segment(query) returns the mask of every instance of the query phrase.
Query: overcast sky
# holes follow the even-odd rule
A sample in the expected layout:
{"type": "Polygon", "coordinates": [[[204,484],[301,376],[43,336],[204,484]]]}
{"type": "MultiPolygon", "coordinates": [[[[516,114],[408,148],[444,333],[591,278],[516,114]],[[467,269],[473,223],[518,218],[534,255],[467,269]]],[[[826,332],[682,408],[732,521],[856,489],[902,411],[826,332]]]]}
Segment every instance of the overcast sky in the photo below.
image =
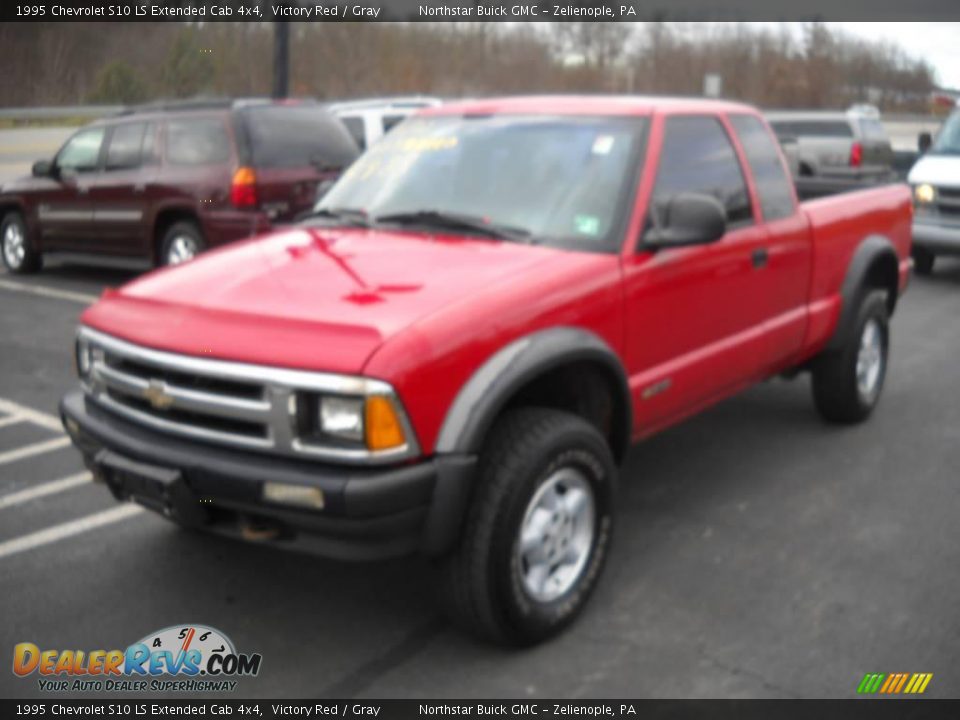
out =
{"type": "Polygon", "coordinates": [[[960,23],[933,23],[911,22],[887,23],[847,23],[827,23],[831,26],[838,26],[853,34],[872,39],[886,39],[897,43],[907,52],[915,57],[925,59],[936,69],[939,85],[960,90],[960,23]]]}
{"type": "MultiPolygon", "coordinates": [[[[960,90],[960,23],[934,22],[826,22],[827,26],[870,40],[887,40],[897,44],[911,56],[926,60],[936,71],[938,85],[960,90]]],[[[776,23],[772,22],[746,23],[752,25],[786,27],[793,29],[799,36],[804,24],[799,22],[776,23]]]]}

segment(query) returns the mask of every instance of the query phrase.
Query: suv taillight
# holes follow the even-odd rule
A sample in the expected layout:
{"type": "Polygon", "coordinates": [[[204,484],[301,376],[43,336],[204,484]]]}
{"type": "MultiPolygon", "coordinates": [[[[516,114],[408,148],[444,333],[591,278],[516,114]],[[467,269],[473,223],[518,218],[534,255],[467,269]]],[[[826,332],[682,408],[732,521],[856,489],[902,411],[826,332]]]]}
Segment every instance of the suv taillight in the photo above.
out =
{"type": "Polygon", "coordinates": [[[249,167],[240,167],[235,172],[232,180],[231,191],[231,202],[235,208],[248,208],[257,206],[256,174],[253,169],[249,167]]]}
{"type": "Polygon", "coordinates": [[[854,142],[851,147],[849,161],[850,167],[861,167],[863,156],[863,148],[861,142],[854,142]]]}

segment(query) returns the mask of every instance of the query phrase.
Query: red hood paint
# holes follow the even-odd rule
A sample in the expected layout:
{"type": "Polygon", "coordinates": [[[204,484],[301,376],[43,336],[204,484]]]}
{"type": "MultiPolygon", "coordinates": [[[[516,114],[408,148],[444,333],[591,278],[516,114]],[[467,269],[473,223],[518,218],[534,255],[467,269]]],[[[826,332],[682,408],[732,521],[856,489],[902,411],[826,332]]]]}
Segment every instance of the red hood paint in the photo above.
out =
{"type": "Polygon", "coordinates": [[[450,303],[488,291],[509,278],[561,254],[551,249],[482,239],[356,229],[296,228],[209,252],[185,265],[154,272],[106,294],[83,314],[81,321],[90,327],[137,344],[190,355],[332,372],[360,373],[367,359],[385,340],[450,303]]]}

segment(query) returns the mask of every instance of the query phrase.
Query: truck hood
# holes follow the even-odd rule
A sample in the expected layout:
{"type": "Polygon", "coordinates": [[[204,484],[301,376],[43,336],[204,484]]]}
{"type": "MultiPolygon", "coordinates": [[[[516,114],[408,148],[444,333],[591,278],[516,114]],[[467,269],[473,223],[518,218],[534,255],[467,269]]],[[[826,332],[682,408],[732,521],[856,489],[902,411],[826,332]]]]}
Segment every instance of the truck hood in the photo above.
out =
{"type": "Polygon", "coordinates": [[[556,250],[485,239],[359,229],[295,228],[209,252],[184,265],[153,272],[116,290],[108,290],[100,301],[86,311],[80,320],[86,325],[137,344],[190,355],[331,372],[360,373],[367,359],[384,341],[416,321],[465,297],[490,291],[561,254],[556,250]]]}
{"type": "Polygon", "coordinates": [[[939,186],[960,186],[960,156],[954,155],[944,155],[926,154],[911,169],[908,180],[911,184],[927,183],[939,186]]]}

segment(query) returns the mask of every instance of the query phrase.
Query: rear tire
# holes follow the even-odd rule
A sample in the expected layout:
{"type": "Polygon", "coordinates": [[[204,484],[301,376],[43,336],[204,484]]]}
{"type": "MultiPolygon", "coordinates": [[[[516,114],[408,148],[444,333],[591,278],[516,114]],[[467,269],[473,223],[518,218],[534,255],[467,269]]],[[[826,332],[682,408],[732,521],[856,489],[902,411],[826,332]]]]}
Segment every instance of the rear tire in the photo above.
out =
{"type": "Polygon", "coordinates": [[[195,222],[187,220],[174,223],[164,232],[159,261],[162,266],[177,265],[192,259],[198,255],[206,248],[206,244],[199,228],[195,222]]]}
{"type": "Polygon", "coordinates": [[[6,214],[0,223],[0,254],[8,271],[14,274],[27,274],[34,273],[40,270],[42,266],[42,256],[33,248],[22,213],[15,211],[11,211],[6,214]]]}
{"type": "Polygon", "coordinates": [[[886,373],[889,339],[887,292],[871,289],[865,293],[858,309],[854,329],[839,350],[824,353],[813,363],[812,386],[815,405],[822,417],[829,422],[850,424],[864,421],[878,404],[886,373]]]}
{"type": "Polygon", "coordinates": [[[928,250],[915,247],[912,252],[912,256],[914,260],[914,269],[918,275],[928,276],[932,274],[936,258],[934,254],[928,250]]]}
{"type": "Polygon", "coordinates": [[[526,408],[509,411],[496,425],[484,447],[475,490],[457,547],[440,561],[441,591],[445,611],[458,626],[489,641],[511,645],[530,645],[559,633],[579,615],[596,584],[608,553],[613,520],[613,503],[617,469],[606,441],[596,429],[578,416],[552,409],[526,408]]]}

